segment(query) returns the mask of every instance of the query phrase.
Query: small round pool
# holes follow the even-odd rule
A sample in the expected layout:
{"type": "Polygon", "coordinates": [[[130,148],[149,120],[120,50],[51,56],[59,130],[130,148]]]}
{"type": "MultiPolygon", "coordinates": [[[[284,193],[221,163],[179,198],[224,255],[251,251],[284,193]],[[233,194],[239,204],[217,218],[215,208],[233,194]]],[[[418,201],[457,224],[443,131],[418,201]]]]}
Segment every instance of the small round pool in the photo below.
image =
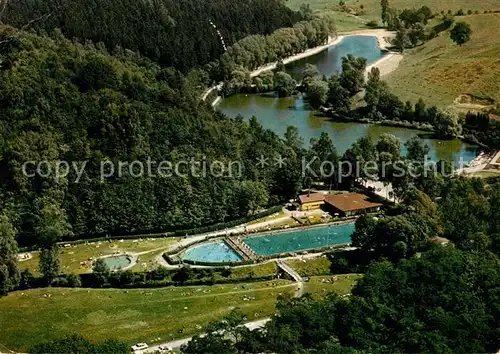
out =
{"type": "Polygon", "coordinates": [[[113,271],[123,269],[131,265],[132,264],[132,260],[130,256],[126,255],[118,255],[120,256],[115,256],[107,257],[103,258],[104,263],[106,264],[109,269],[109,270],[113,271]]]}

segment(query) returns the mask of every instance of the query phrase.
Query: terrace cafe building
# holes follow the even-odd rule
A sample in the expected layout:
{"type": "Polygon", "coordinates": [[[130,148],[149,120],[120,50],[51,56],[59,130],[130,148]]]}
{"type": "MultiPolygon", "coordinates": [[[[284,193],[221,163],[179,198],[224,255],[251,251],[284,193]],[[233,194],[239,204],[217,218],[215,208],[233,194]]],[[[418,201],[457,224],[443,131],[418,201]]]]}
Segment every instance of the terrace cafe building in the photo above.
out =
{"type": "Polygon", "coordinates": [[[373,202],[370,201],[368,196],[363,194],[355,193],[329,194],[316,193],[299,196],[300,211],[306,211],[318,209],[322,207],[328,210],[332,213],[338,214],[341,216],[346,217],[375,212],[379,211],[382,204],[373,202]]]}

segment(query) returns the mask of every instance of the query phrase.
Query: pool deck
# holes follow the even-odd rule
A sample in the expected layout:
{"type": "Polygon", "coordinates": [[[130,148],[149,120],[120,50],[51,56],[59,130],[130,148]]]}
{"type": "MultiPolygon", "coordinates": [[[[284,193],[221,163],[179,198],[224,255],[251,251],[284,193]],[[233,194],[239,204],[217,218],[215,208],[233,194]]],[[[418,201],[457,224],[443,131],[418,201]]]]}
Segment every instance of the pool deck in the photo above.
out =
{"type": "Polygon", "coordinates": [[[225,239],[224,237],[224,242],[245,261],[250,260],[256,260],[259,258],[258,257],[254,250],[250,248],[247,244],[242,241],[240,237],[226,237],[225,239]]]}

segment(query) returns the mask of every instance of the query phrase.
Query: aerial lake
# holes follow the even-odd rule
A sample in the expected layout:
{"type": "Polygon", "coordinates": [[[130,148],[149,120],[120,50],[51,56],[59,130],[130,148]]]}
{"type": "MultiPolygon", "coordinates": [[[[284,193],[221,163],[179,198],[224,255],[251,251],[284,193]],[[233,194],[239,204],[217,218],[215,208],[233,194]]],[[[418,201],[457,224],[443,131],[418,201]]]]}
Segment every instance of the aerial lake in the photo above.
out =
{"type": "MultiPolygon", "coordinates": [[[[428,134],[419,130],[370,124],[343,122],[334,122],[327,118],[318,116],[318,112],[311,110],[301,95],[297,97],[278,98],[267,95],[238,94],[223,99],[218,106],[219,110],[231,117],[241,115],[248,120],[254,115],[263,126],[281,136],[286,132],[287,126],[293,125],[297,127],[307,147],[311,138],[318,138],[322,132],[327,132],[332,139],[338,151],[342,153],[362,136],[369,135],[376,139],[385,133],[393,134],[404,142],[415,136],[419,136],[430,148],[429,157],[435,161],[441,160],[469,162],[476,157],[478,150],[476,146],[464,142],[458,139],[448,140],[439,140],[430,138],[428,134]]],[[[349,54],[366,57],[368,65],[381,58],[383,54],[377,46],[377,41],[375,37],[363,36],[347,37],[340,43],[312,56],[287,64],[287,70],[293,75],[298,75],[305,64],[309,63],[317,65],[320,73],[328,76],[341,70],[341,58],[349,54]]]]}

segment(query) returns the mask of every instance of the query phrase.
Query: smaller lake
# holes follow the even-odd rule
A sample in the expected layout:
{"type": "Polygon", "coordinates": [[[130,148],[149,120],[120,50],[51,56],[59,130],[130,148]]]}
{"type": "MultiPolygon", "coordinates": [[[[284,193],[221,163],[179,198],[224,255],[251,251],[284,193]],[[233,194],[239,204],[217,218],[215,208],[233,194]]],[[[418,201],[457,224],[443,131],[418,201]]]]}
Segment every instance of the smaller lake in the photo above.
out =
{"type": "Polygon", "coordinates": [[[182,257],[184,259],[193,261],[212,262],[237,262],[242,261],[242,258],[227,245],[223,240],[219,242],[211,242],[199,245],[192,248],[188,248],[182,257]]]}
{"type": "Polygon", "coordinates": [[[341,42],[336,45],[329,47],[323,51],[314,55],[292,62],[286,65],[286,69],[295,79],[300,78],[303,67],[308,63],[316,65],[321,75],[330,76],[341,71],[342,63],[342,57],[351,54],[356,57],[362,57],[366,59],[368,65],[378,60],[386,54],[378,48],[377,38],[372,36],[350,36],[344,38],[341,42]]]}
{"type": "Polygon", "coordinates": [[[105,263],[109,270],[113,271],[123,269],[131,265],[132,261],[130,257],[127,255],[121,255],[119,256],[115,256],[107,257],[103,258],[104,263],[105,263]]]}
{"type": "Polygon", "coordinates": [[[355,229],[355,223],[344,224],[310,228],[298,231],[283,232],[272,235],[264,235],[244,238],[244,242],[255,251],[256,254],[260,256],[272,255],[291,252],[297,252],[334,245],[347,244],[351,243],[351,236],[355,229]]]}

